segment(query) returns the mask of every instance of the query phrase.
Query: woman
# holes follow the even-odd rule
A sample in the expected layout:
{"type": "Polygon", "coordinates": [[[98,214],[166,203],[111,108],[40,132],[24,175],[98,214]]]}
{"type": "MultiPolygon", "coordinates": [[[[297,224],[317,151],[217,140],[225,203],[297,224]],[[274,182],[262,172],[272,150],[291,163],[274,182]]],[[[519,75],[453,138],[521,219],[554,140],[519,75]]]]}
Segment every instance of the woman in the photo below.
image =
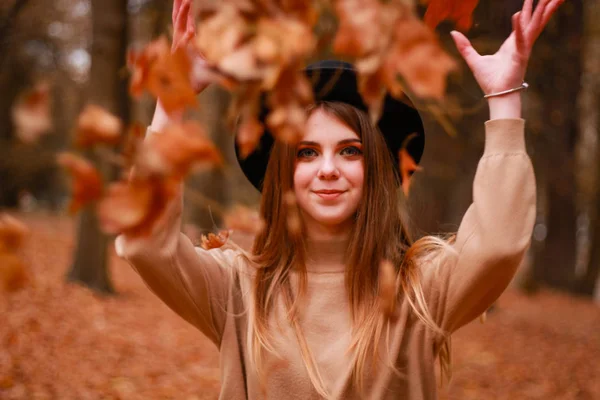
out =
{"type": "MultiPolygon", "coordinates": [[[[514,31],[495,55],[481,57],[461,33],[452,32],[455,42],[489,101],[491,119],[485,123],[486,143],[473,185],[473,203],[467,211],[453,242],[429,236],[412,244],[397,210],[396,193],[399,182],[394,156],[399,148],[392,132],[418,132],[418,138],[408,150],[418,162],[423,147],[422,128],[418,114],[407,105],[390,99],[378,128],[372,125],[356,98],[352,67],[342,64],[343,76],[328,98],[321,98],[310,110],[306,134],[297,147],[269,143],[266,135],[259,150],[240,163],[249,180],[262,191],[261,214],[267,226],[256,238],[250,255],[231,244],[209,251],[197,248],[180,232],[182,200],[173,201],[149,238],[118,237],[117,253],[128,260],[149,286],[167,305],[209,337],[221,351],[222,399],[293,398],[431,399],[436,397],[435,359],[446,369],[449,365],[449,335],[485,311],[509,284],[528,246],[535,216],[535,179],[525,148],[520,92],[532,44],[562,0],[541,0],[533,11],[532,0],[525,0],[523,10],[512,18],[514,31]],[[379,264],[384,260],[391,263],[397,274],[399,289],[392,315],[383,314],[377,304],[379,264]],[[300,218],[300,232],[287,226],[291,217],[300,218]],[[295,204],[290,205],[288,191],[294,194],[295,204]]],[[[189,0],[177,1],[174,8],[175,44],[182,45],[193,36],[193,24],[189,24],[189,0]]],[[[161,131],[169,122],[159,105],[149,132],[161,131]]],[[[333,65],[322,62],[311,69],[326,75],[333,65]]],[[[199,91],[205,84],[196,80],[199,91]]]]}

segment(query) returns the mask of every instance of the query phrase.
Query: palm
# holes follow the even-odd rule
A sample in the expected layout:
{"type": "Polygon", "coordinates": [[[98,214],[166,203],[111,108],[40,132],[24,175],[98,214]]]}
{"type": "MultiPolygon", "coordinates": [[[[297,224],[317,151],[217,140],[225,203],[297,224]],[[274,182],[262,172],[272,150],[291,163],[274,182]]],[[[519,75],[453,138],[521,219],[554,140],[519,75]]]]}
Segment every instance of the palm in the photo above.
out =
{"type": "Polygon", "coordinates": [[[513,15],[513,31],[494,55],[480,56],[465,36],[457,32],[451,33],[459,51],[467,63],[484,93],[495,93],[518,86],[523,82],[531,49],[537,38],[557,8],[565,0],[540,0],[534,12],[532,8],[533,0],[525,0],[523,10],[513,15]]]}

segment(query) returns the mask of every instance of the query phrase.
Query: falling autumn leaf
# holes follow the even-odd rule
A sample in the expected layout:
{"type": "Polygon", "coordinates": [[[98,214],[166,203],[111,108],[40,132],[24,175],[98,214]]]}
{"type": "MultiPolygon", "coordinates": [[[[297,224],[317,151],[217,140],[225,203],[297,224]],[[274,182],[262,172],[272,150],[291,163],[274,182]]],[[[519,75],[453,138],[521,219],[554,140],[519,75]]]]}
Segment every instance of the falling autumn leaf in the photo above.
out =
{"type": "Polygon", "coordinates": [[[218,234],[210,233],[201,236],[201,247],[207,250],[222,247],[227,241],[229,237],[230,233],[228,230],[221,230],[218,234]]]}
{"type": "Polygon", "coordinates": [[[52,123],[50,105],[50,86],[46,81],[38,84],[32,89],[19,96],[12,109],[12,117],[16,130],[17,136],[23,143],[32,143],[38,140],[40,136],[48,132],[52,128],[52,123]]]}
{"type": "Polygon", "coordinates": [[[208,137],[199,123],[192,121],[186,121],[182,123],[169,125],[164,131],[148,137],[144,142],[137,156],[136,165],[140,173],[171,177],[176,180],[181,180],[195,165],[222,165],[222,158],[214,144],[208,137]]]}
{"type": "Polygon", "coordinates": [[[448,74],[456,68],[456,63],[442,48],[434,32],[430,30],[419,20],[415,18],[408,18],[399,22],[395,27],[397,39],[386,60],[384,68],[385,81],[388,88],[394,94],[394,87],[398,81],[398,73],[416,96],[427,98],[442,99],[446,89],[446,81],[448,74]]]}
{"type": "Polygon", "coordinates": [[[146,128],[142,124],[138,123],[133,123],[127,130],[126,136],[124,142],[123,149],[121,153],[125,161],[124,169],[128,169],[134,164],[135,157],[139,150],[142,146],[146,131],[146,128]]]}
{"type": "Polygon", "coordinates": [[[184,49],[179,48],[172,52],[168,41],[164,36],[149,44],[142,52],[128,51],[128,63],[132,71],[132,77],[130,83],[130,93],[137,98],[146,90],[160,100],[164,110],[168,113],[182,110],[188,107],[197,107],[196,94],[191,86],[190,77],[191,67],[188,55],[184,49]]]}
{"type": "Polygon", "coordinates": [[[15,251],[22,247],[26,236],[29,232],[28,227],[15,218],[5,213],[0,213],[0,251],[15,251]]]}
{"type": "Polygon", "coordinates": [[[396,272],[393,264],[389,260],[384,260],[380,263],[379,270],[379,299],[380,309],[387,318],[393,318],[396,313],[397,294],[396,277],[396,272]]]}
{"type": "Polygon", "coordinates": [[[284,194],[284,204],[286,207],[286,225],[288,230],[291,235],[295,236],[300,234],[302,230],[302,226],[296,198],[293,192],[290,191],[284,194]]]}
{"type": "Polygon", "coordinates": [[[128,233],[134,235],[145,235],[151,232],[155,222],[163,213],[169,201],[174,195],[177,190],[175,186],[157,179],[150,179],[144,180],[134,179],[129,182],[123,181],[115,182],[108,186],[106,193],[97,206],[97,213],[101,228],[105,233],[112,234],[128,233]]]}
{"type": "Polygon", "coordinates": [[[121,138],[122,124],[121,120],[101,107],[93,104],[88,104],[84,109],[79,116],[77,123],[77,128],[75,141],[75,145],[81,147],[89,147],[98,144],[106,144],[113,145],[118,144],[121,138]]]}
{"type": "Polygon", "coordinates": [[[466,33],[471,27],[473,22],[472,15],[480,0],[430,0],[424,17],[425,22],[431,29],[435,29],[442,21],[447,20],[455,21],[456,29],[466,33]]]}
{"type": "Polygon", "coordinates": [[[76,213],[82,207],[93,201],[98,200],[102,194],[103,188],[103,181],[101,175],[89,161],[77,155],[69,153],[60,153],[57,158],[57,162],[71,174],[72,178],[72,199],[69,208],[69,213],[76,213]]]}
{"type": "Polygon", "coordinates": [[[29,280],[29,277],[24,265],[20,257],[14,253],[0,251],[0,281],[1,289],[8,292],[12,292],[20,289],[26,286],[29,280]]]}
{"type": "Polygon", "coordinates": [[[401,1],[381,2],[377,0],[335,0],[335,8],[340,20],[340,26],[334,42],[334,50],[337,54],[354,59],[358,74],[357,81],[359,90],[365,103],[369,108],[369,113],[373,121],[377,121],[381,115],[385,94],[389,93],[396,98],[403,97],[406,85],[415,95],[426,98],[442,99],[445,92],[447,75],[455,68],[453,60],[444,52],[435,35],[424,23],[417,19],[409,5],[401,1]]]}
{"type": "Polygon", "coordinates": [[[418,135],[413,133],[405,138],[401,148],[398,155],[399,161],[399,166],[402,182],[402,189],[406,197],[409,193],[412,176],[415,172],[422,170],[422,167],[418,166],[406,148],[407,144],[418,135]]]}

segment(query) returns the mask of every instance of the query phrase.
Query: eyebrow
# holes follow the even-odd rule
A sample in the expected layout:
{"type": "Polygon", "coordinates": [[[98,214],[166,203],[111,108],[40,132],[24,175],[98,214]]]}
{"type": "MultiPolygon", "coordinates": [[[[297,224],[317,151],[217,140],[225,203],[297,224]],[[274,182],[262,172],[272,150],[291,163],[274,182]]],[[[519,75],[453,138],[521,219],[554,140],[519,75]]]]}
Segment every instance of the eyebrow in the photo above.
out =
{"type": "MultiPolygon", "coordinates": [[[[357,143],[362,144],[362,141],[359,139],[352,138],[348,139],[345,139],[338,142],[337,145],[342,145],[352,143],[357,143]]],[[[299,145],[314,146],[319,146],[321,145],[317,142],[311,141],[303,141],[299,142],[299,145]]]]}

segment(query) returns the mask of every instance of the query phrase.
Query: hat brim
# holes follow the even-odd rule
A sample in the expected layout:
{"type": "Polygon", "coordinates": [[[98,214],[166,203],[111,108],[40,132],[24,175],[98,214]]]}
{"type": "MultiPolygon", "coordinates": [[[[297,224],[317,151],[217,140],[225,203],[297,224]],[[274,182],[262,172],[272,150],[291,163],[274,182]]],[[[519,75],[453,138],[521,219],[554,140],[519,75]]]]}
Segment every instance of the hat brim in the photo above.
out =
{"type": "MultiPolygon", "coordinates": [[[[395,168],[399,171],[399,151],[408,135],[415,134],[406,145],[406,150],[418,165],[423,153],[425,140],[423,123],[419,113],[409,98],[395,99],[388,94],[385,98],[381,117],[377,124],[386,141],[387,145],[395,160],[395,168]]],[[[315,101],[334,101],[346,103],[364,111],[368,111],[357,88],[356,72],[350,63],[332,60],[325,60],[308,66],[304,71],[312,82],[315,101]]],[[[240,156],[240,151],[236,140],[235,149],[238,162],[247,179],[260,191],[262,191],[262,184],[266,171],[271,150],[275,140],[266,126],[265,131],[256,149],[243,160],[240,156]]],[[[263,101],[261,113],[261,120],[269,112],[263,101]]]]}

